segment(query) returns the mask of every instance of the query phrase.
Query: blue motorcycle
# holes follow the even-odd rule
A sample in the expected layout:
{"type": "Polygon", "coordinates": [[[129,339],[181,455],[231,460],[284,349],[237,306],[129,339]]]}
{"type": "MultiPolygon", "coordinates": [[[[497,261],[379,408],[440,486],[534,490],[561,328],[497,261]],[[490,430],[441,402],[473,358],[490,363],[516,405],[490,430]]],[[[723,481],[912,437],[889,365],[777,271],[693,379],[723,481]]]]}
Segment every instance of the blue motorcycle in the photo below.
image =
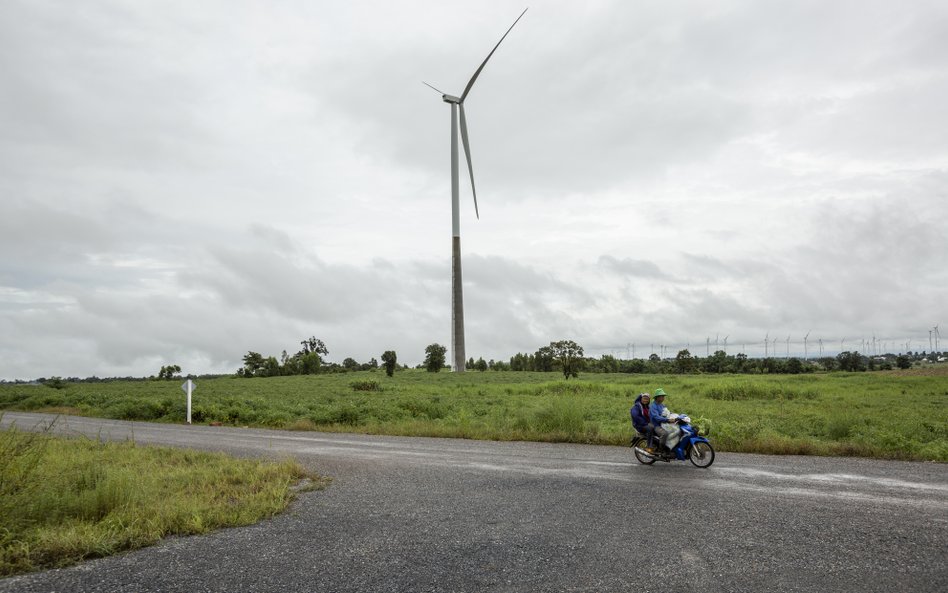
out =
{"type": "Polygon", "coordinates": [[[698,429],[691,425],[691,420],[688,416],[682,415],[677,416],[673,415],[672,422],[676,424],[680,432],[678,441],[671,449],[657,444],[657,437],[653,439],[654,442],[650,452],[646,436],[638,432],[633,437],[631,445],[637,460],[642,464],[650,465],[658,461],[670,462],[672,459],[682,461],[688,459],[698,468],[708,468],[713,463],[715,455],[713,448],[707,438],[699,435],[698,429]]]}

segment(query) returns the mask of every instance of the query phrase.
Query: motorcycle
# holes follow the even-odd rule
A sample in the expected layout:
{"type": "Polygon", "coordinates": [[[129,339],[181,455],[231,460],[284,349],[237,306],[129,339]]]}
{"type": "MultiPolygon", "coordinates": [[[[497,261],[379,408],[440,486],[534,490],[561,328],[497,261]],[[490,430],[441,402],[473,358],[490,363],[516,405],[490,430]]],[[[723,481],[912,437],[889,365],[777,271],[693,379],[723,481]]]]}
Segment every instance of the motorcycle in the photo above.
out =
{"type": "Polygon", "coordinates": [[[684,461],[687,457],[695,467],[708,468],[713,463],[715,455],[714,450],[707,438],[699,435],[698,429],[691,425],[691,420],[689,416],[672,414],[669,418],[672,423],[676,424],[680,432],[677,443],[670,449],[656,443],[653,452],[646,451],[647,444],[646,436],[636,431],[631,443],[636,459],[644,465],[650,465],[658,461],[669,462],[673,460],[684,461]]]}

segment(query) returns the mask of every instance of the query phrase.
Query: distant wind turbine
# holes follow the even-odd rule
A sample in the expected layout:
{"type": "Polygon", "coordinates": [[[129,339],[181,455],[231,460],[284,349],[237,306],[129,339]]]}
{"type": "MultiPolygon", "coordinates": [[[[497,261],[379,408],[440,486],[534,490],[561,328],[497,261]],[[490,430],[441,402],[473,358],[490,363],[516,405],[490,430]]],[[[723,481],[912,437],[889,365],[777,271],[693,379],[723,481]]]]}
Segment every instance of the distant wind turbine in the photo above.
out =
{"type": "Polygon", "coordinates": [[[464,108],[464,102],[481,72],[498,47],[525,13],[525,9],[490,52],[469,80],[460,97],[446,94],[426,82],[423,83],[442,95],[443,101],[451,105],[451,180],[452,202],[452,351],[453,361],[452,370],[462,373],[465,369],[465,350],[460,245],[458,147],[458,112],[460,112],[460,132],[470,176],[476,216],[479,218],[466,119],[464,108]]]}
{"type": "Polygon", "coordinates": [[[727,353],[727,345],[728,337],[730,336],[726,336],[723,340],[723,348],[726,355],[727,353]]]}
{"type": "Polygon", "coordinates": [[[809,361],[808,360],[807,339],[811,332],[812,331],[808,331],[804,338],[804,339],[805,361],[809,361]]]}

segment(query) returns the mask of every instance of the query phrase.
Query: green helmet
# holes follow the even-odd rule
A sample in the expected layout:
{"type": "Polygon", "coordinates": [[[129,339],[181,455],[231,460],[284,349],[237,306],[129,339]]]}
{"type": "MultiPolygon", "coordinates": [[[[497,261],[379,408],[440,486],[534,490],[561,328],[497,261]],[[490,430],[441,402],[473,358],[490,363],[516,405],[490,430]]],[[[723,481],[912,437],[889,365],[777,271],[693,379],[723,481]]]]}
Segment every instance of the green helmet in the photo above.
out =
{"type": "Polygon", "coordinates": [[[661,388],[659,388],[655,390],[654,394],[654,398],[663,397],[661,396],[666,396],[666,395],[665,391],[661,388]]]}

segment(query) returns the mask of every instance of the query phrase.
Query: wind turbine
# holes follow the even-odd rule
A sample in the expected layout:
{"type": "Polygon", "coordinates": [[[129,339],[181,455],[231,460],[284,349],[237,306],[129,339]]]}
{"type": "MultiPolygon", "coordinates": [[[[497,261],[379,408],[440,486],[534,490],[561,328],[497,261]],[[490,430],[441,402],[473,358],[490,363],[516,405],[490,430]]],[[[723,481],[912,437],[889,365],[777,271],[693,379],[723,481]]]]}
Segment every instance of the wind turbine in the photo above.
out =
{"type": "Polygon", "coordinates": [[[939,326],[936,324],[933,329],[934,330],[935,340],[935,350],[940,352],[940,348],[939,344],[940,336],[939,326]]]}
{"type": "Polygon", "coordinates": [[[765,358],[768,358],[769,356],[768,348],[769,344],[769,330],[765,335],[765,339],[764,343],[765,347],[765,358]]]}
{"type": "Polygon", "coordinates": [[[727,354],[727,342],[729,335],[723,339],[723,346],[725,354],[727,354]]]}
{"type": "Polygon", "coordinates": [[[790,356],[790,337],[789,333],[786,342],[786,359],[788,360],[790,356]]]}
{"type": "Polygon", "coordinates": [[[805,360],[805,361],[809,361],[808,360],[807,340],[811,330],[807,332],[807,333],[804,337],[805,360]]]}
{"type": "Polygon", "coordinates": [[[456,372],[464,372],[466,363],[465,359],[463,303],[460,248],[458,145],[458,112],[460,112],[460,132],[470,176],[476,216],[479,219],[465,112],[463,104],[476,80],[487,63],[499,46],[526,11],[526,8],[501,38],[477,69],[466,85],[460,97],[446,94],[426,82],[423,83],[442,95],[443,101],[451,105],[451,181],[452,203],[452,348],[453,362],[452,369],[456,372]]]}

